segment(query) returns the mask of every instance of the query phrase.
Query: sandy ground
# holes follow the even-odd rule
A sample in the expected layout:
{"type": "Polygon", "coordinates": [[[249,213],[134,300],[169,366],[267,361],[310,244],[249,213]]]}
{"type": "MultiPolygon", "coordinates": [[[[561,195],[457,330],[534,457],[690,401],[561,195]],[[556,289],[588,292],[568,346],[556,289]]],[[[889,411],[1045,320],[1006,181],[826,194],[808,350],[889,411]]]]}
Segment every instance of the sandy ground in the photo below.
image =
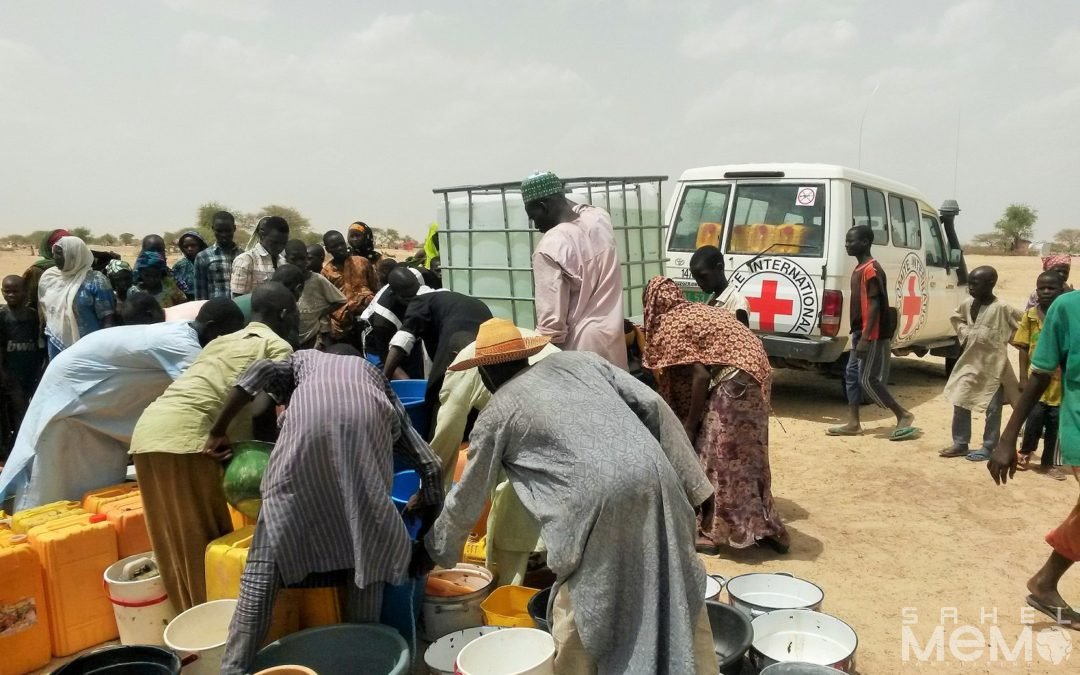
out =
{"type": "MultiPolygon", "coordinates": [[[[895,444],[885,439],[893,424],[891,416],[872,407],[863,408],[868,434],[860,438],[826,438],[824,428],[842,421],[845,411],[838,381],[810,373],[779,371],[774,388],[771,455],[774,493],[792,536],[792,552],[782,558],[762,548],[705,558],[709,572],[729,576],[752,571],[786,571],[818,583],[825,591],[824,610],[848,622],[859,633],[858,670],[865,675],[928,670],[941,673],[1076,672],[1079,654],[1056,666],[1053,662],[1079,633],[1041,633],[1050,623],[1026,610],[1024,581],[1046,560],[1049,550],[1041,538],[1060,522],[1077,500],[1076,481],[1058,482],[1028,471],[1004,489],[992,484],[984,464],[936,456],[950,440],[951,407],[943,400],[944,366],[941,359],[908,357],[894,360],[892,392],[915,413],[922,438],[895,444]],[[944,639],[943,651],[920,655],[940,625],[944,639]],[[1035,635],[1030,648],[1012,656],[1006,653],[1027,635],[1035,635]],[[904,655],[904,630],[915,640],[904,655]]],[[[999,296],[1021,307],[1040,268],[1036,258],[970,258],[969,265],[991,264],[1000,271],[999,296]]],[[[27,253],[0,252],[0,273],[19,272],[35,259],[27,253]]],[[[1080,572],[1065,576],[1062,593],[1080,604],[1080,572]]],[[[981,434],[982,418],[974,417],[975,435],[981,434]]],[[[122,251],[129,260],[133,250],[122,251]]]]}
{"type": "MultiPolygon", "coordinates": [[[[1017,474],[1016,482],[1002,488],[994,485],[983,463],[937,457],[938,450],[950,444],[951,406],[941,397],[945,380],[943,359],[907,357],[893,360],[892,391],[904,406],[913,410],[924,435],[915,440],[895,444],[886,439],[895,419],[886,411],[864,406],[863,421],[869,432],[861,438],[831,438],[824,435],[826,427],[842,421],[846,413],[837,380],[809,373],[779,370],[773,392],[774,418],[770,429],[774,495],[792,536],[792,552],[782,558],[763,548],[705,558],[709,572],[729,576],[755,571],[785,571],[815,582],[825,590],[824,610],[848,622],[859,633],[858,672],[889,673],[931,669],[941,673],[1077,672],[1079,654],[1055,666],[1053,646],[1080,640],[1080,633],[1037,634],[1051,624],[1025,609],[1025,582],[1050,554],[1042,536],[1065,517],[1078,498],[1077,481],[1059,482],[1031,472],[1017,474]],[[1025,634],[1025,623],[1047,644],[1011,659],[1000,649],[991,654],[994,625],[1010,651],[1025,634]],[[922,663],[919,655],[940,625],[944,627],[944,654],[931,653],[922,663]],[[904,656],[905,616],[917,645],[904,656]],[[953,636],[959,641],[956,654],[949,647],[953,636]]],[[[971,257],[968,265],[990,264],[999,270],[998,296],[1021,309],[1041,268],[1037,258],[971,257]]],[[[1065,576],[1061,590],[1066,598],[1080,604],[1080,572],[1065,576]]],[[[982,433],[982,416],[973,416],[974,436],[982,433]]]]}

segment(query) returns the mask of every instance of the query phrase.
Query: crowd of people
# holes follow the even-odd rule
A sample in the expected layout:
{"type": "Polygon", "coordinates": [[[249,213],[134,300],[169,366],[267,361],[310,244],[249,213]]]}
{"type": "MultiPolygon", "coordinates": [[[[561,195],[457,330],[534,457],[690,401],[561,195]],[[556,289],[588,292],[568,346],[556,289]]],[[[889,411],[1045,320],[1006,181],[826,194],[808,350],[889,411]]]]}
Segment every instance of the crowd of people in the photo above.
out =
{"type": "MultiPolygon", "coordinates": [[[[2,280],[5,305],[0,310],[0,348],[3,352],[0,386],[0,460],[8,457],[30,400],[37,389],[46,365],[81,339],[104,328],[143,323],[154,320],[143,295],[153,298],[158,308],[171,318],[193,320],[204,303],[213,298],[232,299],[250,318],[252,290],[272,279],[291,280],[287,285],[298,290],[300,347],[324,347],[343,342],[359,347],[363,341],[360,317],[382,284],[374,272],[377,261],[388,272],[398,262],[375,251],[372,230],[361,221],[350,225],[348,244],[341,233],[332,231],[323,236],[325,247],[288,239],[288,223],[280,217],[263,218],[257,226],[255,244],[248,252],[235,242],[236,230],[234,215],[224,211],[214,214],[211,227],[214,241],[210,246],[198,231],[184,232],[174,244],[180,256],[170,268],[166,240],[156,233],[144,237],[132,265],[113,252],[91,250],[85,242],[61,229],[50,232],[39,247],[40,258],[21,275],[11,275],[2,280]]],[[[436,235],[432,232],[430,264],[422,255],[403,262],[422,269],[427,286],[441,287],[436,235]]]]}
{"type": "MultiPolygon", "coordinates": [[[[415,258],[399,264],[375,250],[372,229],[360,221],[307,247],[278,216],[259,221],[256,244],[245,251],[235,241],[235,219],[223,211],[212,218],[213,245],[189,231],[175,243],[183,256],[169,269],[162,237],[147,236],[132,268],[60,230],[48,235],[40,260],[23,276],[3,279],[4,396],[18,392],[11,453],[0,474],[0,496],[14,493],[16,509],[28,508],[120,482],[132,462],[141,487],[148,530],[170,598],[180,611],[206,601],[204,555],[207,544],[232,530],[220,469],[234,442],[258,438],[276,443],[262,482],[262,504],[223,661],[223,673],[246,673],[266,635],[275,596],[284,587],[343,584],[348,621],[387,621],[388,607],[434,566],[454,566],[488,500],[487,563],[502,584],[522,583],[538,552],[556,578],[549,607],[558,673],[717,672],[704,598],[705,572],[698,554],[763,545],[785,554],[791,542],[772,495],[769,455],[771,367],[761,340],[748,328],[748,305],[728,283],[719,249],[700,248],[689,265],[709,301],[691,304],[673,280],[655,277],[645,287],[643,327],[627,326],[623,311],[623,283],[610,216],[602,209],[570,202],[557,175],[540,172],[520,186],[528,217],[542,235],[533,256],[537,323],[533,332],[493,316],[483,301],[440,287],[436,229],[415,258]],[[422,484],[403,516],[420,524],[414,539],[390,500],[395,462],[417,469],[422,484]],[[428,427],[415,429],[388,381],[425,378],[428,427]],[[469,458],[456,484],[453,479],[462,446],[469,458]],[[637,378],[627,368],[636,358],[644,370],[637,378]]],[[[1044,436],[1043,469],[1060,474],[1057,457],[1077,466],[1074,413],[1068,408],[1080,371],[1057,373],[1071,338],[1062,306],[1068,268],[1051,258],[1022,317],[994,297],[995,270],[976,268],[954,321],[963,349],[945,391],[954,408],[953,444],[941,454],[987,460],[997,480],[1023,468],[1044,436]],[[1022,352],[1024,394],[1003,436],[997,437],[1002,402],[1018,400],[1006,352],[1010,343],[1022,352]],[[988,411],[982,449],[969,452],[970,410],[988,411]],[[1019,452],[1002,454],[1016,443],[1022,411],[1027,429],[1019,452]]],[[[885,273],[871,255],[873,231],[857,226],[848,233],[847,250],[859,262],[852,277],[852,350],[847,374],[851,419],[830,435],[861,434],[861,394],[897,416],[892,441],[915,436],[914,417],[889,395],[886,375],[896,316],[888,306],[885,273]]],[[[1055,582],[1080,552],[1080,506],[1053,539],[1055,555],[1030,585],[1033,605],[1047,611],[1064,607],[1055,582]]]]}

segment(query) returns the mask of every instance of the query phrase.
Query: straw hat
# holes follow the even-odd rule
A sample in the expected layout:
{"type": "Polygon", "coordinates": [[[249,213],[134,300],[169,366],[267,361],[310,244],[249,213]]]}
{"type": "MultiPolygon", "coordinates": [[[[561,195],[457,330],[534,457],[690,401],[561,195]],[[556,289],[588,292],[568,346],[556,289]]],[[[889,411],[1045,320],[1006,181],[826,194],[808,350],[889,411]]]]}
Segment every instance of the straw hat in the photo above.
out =
{"type": "Polygon", "coordinates": [[[483,323],[479,328],[475,345],[475,357],[450,366],[449,370],[457,372],[481,366],[486,366],[526,359],[540,352],[551,340],[547,337],[523,337],[520,330],[510,320],[494,318],[483,323]]]}

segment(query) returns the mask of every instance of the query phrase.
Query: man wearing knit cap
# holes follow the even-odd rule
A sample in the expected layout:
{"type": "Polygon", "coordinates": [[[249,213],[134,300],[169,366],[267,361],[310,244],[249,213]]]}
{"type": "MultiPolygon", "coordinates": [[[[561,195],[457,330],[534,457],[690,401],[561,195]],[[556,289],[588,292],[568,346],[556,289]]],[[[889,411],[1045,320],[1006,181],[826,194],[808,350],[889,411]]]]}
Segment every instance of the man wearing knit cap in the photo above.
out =
{"type": "Polygon", "coordinates": [[[566,198],[562,181],[552,172],[540,172],[527,177],[521,184],[522,196],[529,219],[543,235],[532,257],[535,292],[536,330],[564,350],[589,351],[597,354],[624,370],[628,367],[623,329],[622,278],[610,215],[598,207],[575,204],[566,198]]]}

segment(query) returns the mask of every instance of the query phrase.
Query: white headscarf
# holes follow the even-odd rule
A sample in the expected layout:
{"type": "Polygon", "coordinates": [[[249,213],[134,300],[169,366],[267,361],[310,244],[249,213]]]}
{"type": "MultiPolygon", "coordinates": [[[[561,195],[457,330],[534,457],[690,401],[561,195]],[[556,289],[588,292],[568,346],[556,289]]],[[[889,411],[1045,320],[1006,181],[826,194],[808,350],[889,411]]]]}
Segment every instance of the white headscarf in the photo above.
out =
{"type": "Polygon", "coordinates": [[[74,303],[76,296],[93,264],[93,254],[83,240],[73,236],[64,236],[57,243],[63,253],[63,269],[56,267],[50,268],[43,273],[39,281],[39,308],[43,308],[48,331],[65,345],[69,346],[79,339],[80,335],[75,315],[74,303]]]}

